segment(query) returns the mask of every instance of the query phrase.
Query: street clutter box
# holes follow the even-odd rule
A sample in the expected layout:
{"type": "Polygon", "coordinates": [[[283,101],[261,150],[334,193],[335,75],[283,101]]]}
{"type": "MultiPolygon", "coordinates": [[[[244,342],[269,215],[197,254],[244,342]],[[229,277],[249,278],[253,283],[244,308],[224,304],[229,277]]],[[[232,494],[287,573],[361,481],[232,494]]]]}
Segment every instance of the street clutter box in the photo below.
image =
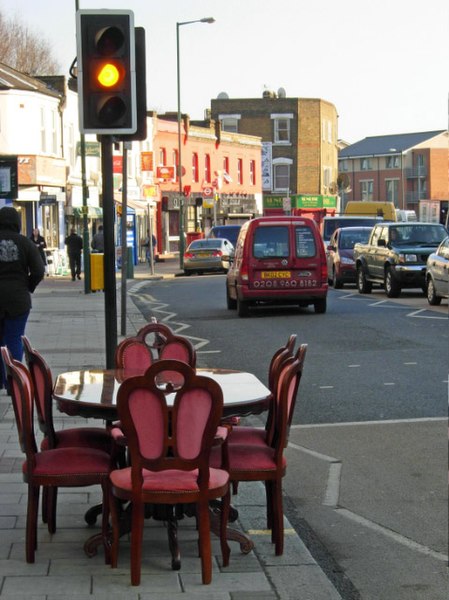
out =
{"type": "Polygon", "coordinates": [[[93,253],[90,255],[91,273],[91,290],[93,291],[104,290],[104,253],[93,253]]]}

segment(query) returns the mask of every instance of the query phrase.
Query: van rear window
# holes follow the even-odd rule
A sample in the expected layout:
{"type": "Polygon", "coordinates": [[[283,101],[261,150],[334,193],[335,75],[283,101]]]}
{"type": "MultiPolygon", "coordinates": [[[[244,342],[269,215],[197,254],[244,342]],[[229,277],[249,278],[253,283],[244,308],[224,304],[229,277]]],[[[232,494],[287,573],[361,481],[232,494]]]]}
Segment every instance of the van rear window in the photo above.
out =
{"type": "Polygon", "coordinates": [[[296,256],[299,258],[308,258],[316,256],[316,248],[315,239],[312,231],[310,227],[304,226],[298,226],[295,228],[296,256]]]}
{"type": "Polygon", "coordinates": [[[277,258],[289,257],[289,232],[288,227],[282,226],[261,226],[255,228],[253,242],[253,256],[259,259],[276,257],[277,258]]]}

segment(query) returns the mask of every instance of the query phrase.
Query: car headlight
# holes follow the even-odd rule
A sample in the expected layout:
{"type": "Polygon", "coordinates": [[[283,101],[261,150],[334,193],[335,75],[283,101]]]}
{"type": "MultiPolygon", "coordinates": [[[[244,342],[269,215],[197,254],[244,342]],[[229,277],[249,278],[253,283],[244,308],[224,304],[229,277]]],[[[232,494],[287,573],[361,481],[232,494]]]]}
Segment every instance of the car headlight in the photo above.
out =
{"type": "Polygon", "coordinates": [[[341,264],[352,265],[354,264],[354,260],[348,257],[341,257],[341,264]]]}
{"type": "Polygon", "coordinates": [[[399,262],[401,263],[405,263],[418,262],[418,259],[416,254],[408,254],[400,253],[399,256],[399,262]]]}

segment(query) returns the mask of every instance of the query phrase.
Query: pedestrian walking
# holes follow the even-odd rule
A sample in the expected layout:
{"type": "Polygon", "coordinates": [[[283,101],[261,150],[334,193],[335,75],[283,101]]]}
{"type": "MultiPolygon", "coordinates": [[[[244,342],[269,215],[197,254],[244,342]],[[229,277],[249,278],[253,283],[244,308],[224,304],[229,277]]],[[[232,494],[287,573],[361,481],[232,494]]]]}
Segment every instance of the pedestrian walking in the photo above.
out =
{"type": "Polygon", "coordinates": [[[67,248],[67,252],[69,259],[69,263],[72,277],[72,281],[75,281],[76,276],[80,281],[81,277],[81,253],[83,246],[83,241],[81,237],[76,232],[73,227],[70,231],[70,235],[65,238],[65,243],[67,248]]]}
{"type": "Polygon", "coordinates": [[[104,240],[103,227],[101,224],[98,228],[97,232],[93,237],[91,244],[91,247],[93,251],[100,253],[104,253],[104,240]]]}
{"type": "Polygon", "coordinates": [[[47,245],[44,238],[40,233],[38,228],[33,228],[30,238],[37,248],[44,264],[45,272],[48,276],[47,257],[46,259],[45,249],[47,245]]]}
{"type": "MultiPolygon", "coordinates": [[[[20,215],[13,207],[2,207],[0,211],[0,345],[8,347],[14,359],[22,361],[23,355],[23,347],[21,337],[25,332],[26,323],[32,306],[31,295],[44,276],[44,265],[36,245],[28,238],[20,233],[20,215]]],[[[6,378],[0,356],[0,388],[6,387],[6,378]]]]}
{"type": "MultiPolygon", "coordinates": [[[[146,259],[150,266],[151,266],[151,262],[150,239],[150,233],[148,229],[147,231],[147,236],[143,242],[142,245],[146,250],[146,259]]],[[[151,244],[153,260],[156,260],[156,254],[157,240],[154,234],[152,234],[151,237],[151,244]]]]}

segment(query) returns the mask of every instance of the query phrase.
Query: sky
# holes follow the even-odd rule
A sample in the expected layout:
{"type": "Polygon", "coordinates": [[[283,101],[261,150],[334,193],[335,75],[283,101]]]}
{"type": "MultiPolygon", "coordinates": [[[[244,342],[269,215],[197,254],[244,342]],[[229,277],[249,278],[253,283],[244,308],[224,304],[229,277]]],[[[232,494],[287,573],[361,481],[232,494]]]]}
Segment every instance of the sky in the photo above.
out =
{"type": "Polygon", "coordinates": [[[76,53],[75,9],[133,9],[136,26],[145,27],[147,60],[147,108],[161,113],[177,110],[176,23],[210,17],[216,19],[214,24],[196,23],[180,27],[181,110],[193,119],[202,119],[211,99],[225,91],[230,98],[261,98],[265,89],[276,91],[284,87],[287,97],[321,98],[335,105],[339,118],[339,138],[352,144],[368,136],[439,130],[448,128],[449,68],[449,0],[293,0],[125,0],[0,0],[0,11],[4,17],[16,17],[34,33],[47,40],[63,74],[67,75],[76,53]]]}

